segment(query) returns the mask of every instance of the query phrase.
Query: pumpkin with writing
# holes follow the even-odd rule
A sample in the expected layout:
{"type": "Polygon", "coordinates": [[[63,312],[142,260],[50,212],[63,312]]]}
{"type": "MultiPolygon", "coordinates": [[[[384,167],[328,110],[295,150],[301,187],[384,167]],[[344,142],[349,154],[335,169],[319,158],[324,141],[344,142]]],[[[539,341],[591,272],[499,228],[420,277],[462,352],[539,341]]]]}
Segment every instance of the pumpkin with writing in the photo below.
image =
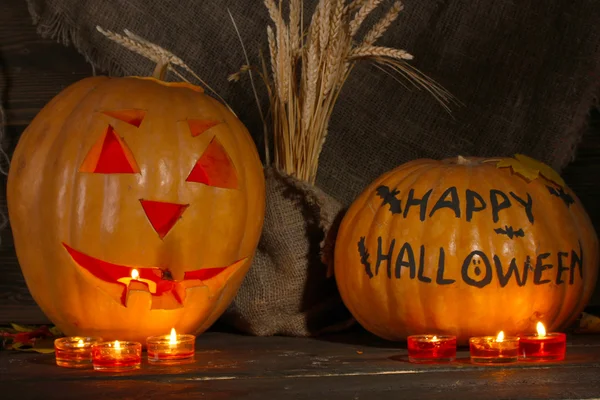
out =
{"type": "Polygon", "coordinates": [[[169,83],[158,79],[131,77],[120,78],[92,77],[80,81],[67,88],[44,107],[24,132],[15,150],[8,180],[8,208],[16,252],[29,292],[48,318],[67,335],[99,336],[109,339],[145,341],[148,335],[168,334],[173,327],[180,333],[201,333],[218,318],[234,297],[251,263],[261,233],[265,203],[265,185],[261,162],[251,137],[244,126],[231,111],[196,86],[180,82],[169,83]]]}
{"type": "Polygon", "coordinates": [[[502,329],[507,335],[534,331],[537,322],[542,321],[548,329],[563,329],[577,317],[593,294],[598,272],[598,239],[590,220],[579,200],[552,168],[523,155],[512,158],[458,158],[439,161],[424,159],[409,162],[379,177],[355,200],[344,217],[338,233],[335,250],[335,275],[343,301],[360,324],[373,333],[388,340],[404,340],[410,334],[453,334],[462,345],[472,336],[494,335],[502,329]]]}

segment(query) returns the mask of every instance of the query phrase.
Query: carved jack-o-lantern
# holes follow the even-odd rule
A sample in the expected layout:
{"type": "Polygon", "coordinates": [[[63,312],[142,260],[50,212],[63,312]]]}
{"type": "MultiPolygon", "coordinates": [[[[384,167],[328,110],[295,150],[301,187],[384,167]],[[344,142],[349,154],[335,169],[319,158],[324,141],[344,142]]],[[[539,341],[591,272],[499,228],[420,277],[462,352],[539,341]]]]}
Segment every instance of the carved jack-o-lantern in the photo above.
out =
{"type": "Polygon", "coordinates": [[[223,312],[237,291],[250,265],[262,228],[265,198],[262,166],[252,139],[243,125],[228,109],[195,86],[184,83],[169,83],[151,78],[119,78],[93,77],[73,84],[47,104],[23,134],[15,151],[8,180],[8,204],[16,251],[29,291],[48,318],[67,334],[89,335],[143,341],[148,335],[165,334],[173,327],[182,332],[199,333],[209,327],[223,312]]]}

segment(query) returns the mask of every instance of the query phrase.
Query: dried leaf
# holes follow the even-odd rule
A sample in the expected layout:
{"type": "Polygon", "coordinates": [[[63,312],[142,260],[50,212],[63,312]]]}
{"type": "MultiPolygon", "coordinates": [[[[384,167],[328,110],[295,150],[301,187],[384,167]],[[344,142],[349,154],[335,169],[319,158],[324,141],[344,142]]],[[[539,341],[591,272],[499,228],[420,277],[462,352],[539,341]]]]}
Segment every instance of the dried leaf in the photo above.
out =
{"type": "Polygon", "coordinates": [[[12,344],[10,349],[20,351],[31,352],[35,352],[43,354],[47,354],[54,353],[54,349],[53,345],[48,347],[48,341],[36,341],[34,345],[28,344],[26,343],[16,342],[12,344]]]}
{"type": "Polygon", "coordinates": [[[54,348],[30,348],[28,349],[18,349],[19,351],[34,352],[40,353],[43,354],[50,354],[55,352],[54,348]]]}
{"type": "Polygon", "coordinates": [[[522,154],[517,154],[512,158],[503,158],[496,163],[497,168],[503,168],[510,167],[514,173],[519,175],[530,181],[537,179],[540,175],[546,179],[556,184],[561,187],[565,187],[565,182],[557,172],[549,166],[537,160],[522,154]]]}
{"type": "Polygon", "coordinates": [[[64,333],[60,331],[57,327],[54,326],[49,329],[49,330],[52,335],[56,337],[59,337],[64,336],[64,333]]]}
{"type": "Polygon", "coordinates": [[[0,349],[24,351],[32,351],[42,353],[50,353],[54,352],[54,340],[58,337],[63,336],[62,332],[55,327],[41,326],[28,326],[11,323],[11,328],[0,329],[0,339],[1,337],[0,349]]]}
{"type": "Polygon", "coordinates": [[[515,156],[522,164],[527,166],[532,169],[537,169],[543,177],[553,182],[561,187],[565,187],[565,183],[561,176],[550,166],[537,160],[522,154],[516,154],[515,156]]]}
{"type": "Polygon", "coordinates": [[[20,332],[32,332],[40,328],[38,327],[34,327],[22,325],[14,324],[16,323],[12,323],[10,324],[15,331],[20,332]]]}
{"type": "Polygon", "coordinates": [[[595,315],[583,312],[579,324],[577,331],[581,333],[600,333],[600,317],[595,315]]]}

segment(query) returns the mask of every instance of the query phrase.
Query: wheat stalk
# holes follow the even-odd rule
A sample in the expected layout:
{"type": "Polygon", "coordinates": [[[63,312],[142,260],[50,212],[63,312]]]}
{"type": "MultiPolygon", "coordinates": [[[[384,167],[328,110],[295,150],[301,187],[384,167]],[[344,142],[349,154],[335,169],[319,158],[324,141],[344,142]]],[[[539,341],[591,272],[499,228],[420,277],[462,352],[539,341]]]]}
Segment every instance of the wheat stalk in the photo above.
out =
{"type": "Polygon", "coordinates": [[[383,0],[368,0],[370,1],[364,2],[350,23],[350,30],[351,36],[355,36],[363,22],[368,16],[383,0]]]}
{"type": "Polygon", "coordinates": [[[235,115],[235,113],[229,105],[217,92],[193,71],[184,61],[167,50],[141,37],[126,29],[124,29],[125,36],[106,30],[99,26],[96,26],[97,31],[109,39],[157,64],[153,75],[161,80],[167,71],[170,71],[184,81],[189,82],[179,71],[172,67],[177,65],[190,74],[213,93],[217,98],[221,100],[226,107],[235,115]]]}
{"type": "MultiPolygon", "coordinates": [[[[397,19],[404,6],[398,0],[394,1],[383,16],[370,27],[362,39],[358,38],[361,28],[367,23],[369,15],[382,4],[385,0],[319,0],[306,29],[303,23],[303,0],[289,0],[287,22],[282,12],[282,0],[263,0],[272,22],[267,28],[267,41],[269,50],[270,72],[265,59],[261,57],[261,76],[267,88],[270,106],[271,126],[268,130],[265,122],[265,131],[270,131],[273,137],[274,163],[278,169],[301,180],[314,183],[317,175],[319,157],[327,137],[330,118],[342,88],[356,62],[368,61],[400,82],[399,78],[403,78],[414,87],[426,90],[450,112],[448,104],[454,100],[453,96],[437,83],[408,63],[414,57],[406,50],[374,45],[397,19]]],[[[241,70],[229,76],[233,80],[240,79],[241,70]]],[[[247,65],[242,70],[251,70],[247,65]]],[[[270,142],[265,139],[265,145],[270,142]]]]}
{"type": "Polygon", "coordinates": [[[374,25],[372,29],[366,34],[362,43],[363,46],[367,45],[371,45],[375,43],[387,30],[392,23],[396,20],[400,13],[403,9],[403,5],[400,1],[396,1],[389,10],[386,14],[378,23],[374,25]]]}
{"type": "Polygon", "coordinates": [[[353,49],[348,56],[349,60],[355,60],[361,58],[383,57],[387,57],[400,60],[410,60],[414,57],[406,51],[392,48],[384,47],[370,46],[368,45],[353,49]]]}
{"type": "Polygon", "coordinates": [[[302,4],[301,0],[290,0],[290,21],[289,25],[290,33],[290,51],[296,56],[301,47],[301,36],[302,38],[301,29],[301,8],[302,4]]]}

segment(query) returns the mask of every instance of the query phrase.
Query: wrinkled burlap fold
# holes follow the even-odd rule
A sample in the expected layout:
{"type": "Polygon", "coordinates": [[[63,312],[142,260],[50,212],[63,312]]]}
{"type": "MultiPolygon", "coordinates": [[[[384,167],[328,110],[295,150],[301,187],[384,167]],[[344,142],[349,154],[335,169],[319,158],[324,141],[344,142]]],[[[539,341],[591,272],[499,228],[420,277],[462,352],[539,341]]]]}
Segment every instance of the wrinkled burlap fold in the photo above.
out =
{"type": "Polygon", "coordinates": [[[332,270],[332,245],[342,213],[342,204],[319,189],[268,167],[265,171],[266,187],[266,209],[263,231],[252,266],[232,304],[220,320],[244,332],[264,336],[269,335],[312,336],[345,328],[353,323],[352,317],[341,301],[334,278],[328,272],[332,270]]]}

